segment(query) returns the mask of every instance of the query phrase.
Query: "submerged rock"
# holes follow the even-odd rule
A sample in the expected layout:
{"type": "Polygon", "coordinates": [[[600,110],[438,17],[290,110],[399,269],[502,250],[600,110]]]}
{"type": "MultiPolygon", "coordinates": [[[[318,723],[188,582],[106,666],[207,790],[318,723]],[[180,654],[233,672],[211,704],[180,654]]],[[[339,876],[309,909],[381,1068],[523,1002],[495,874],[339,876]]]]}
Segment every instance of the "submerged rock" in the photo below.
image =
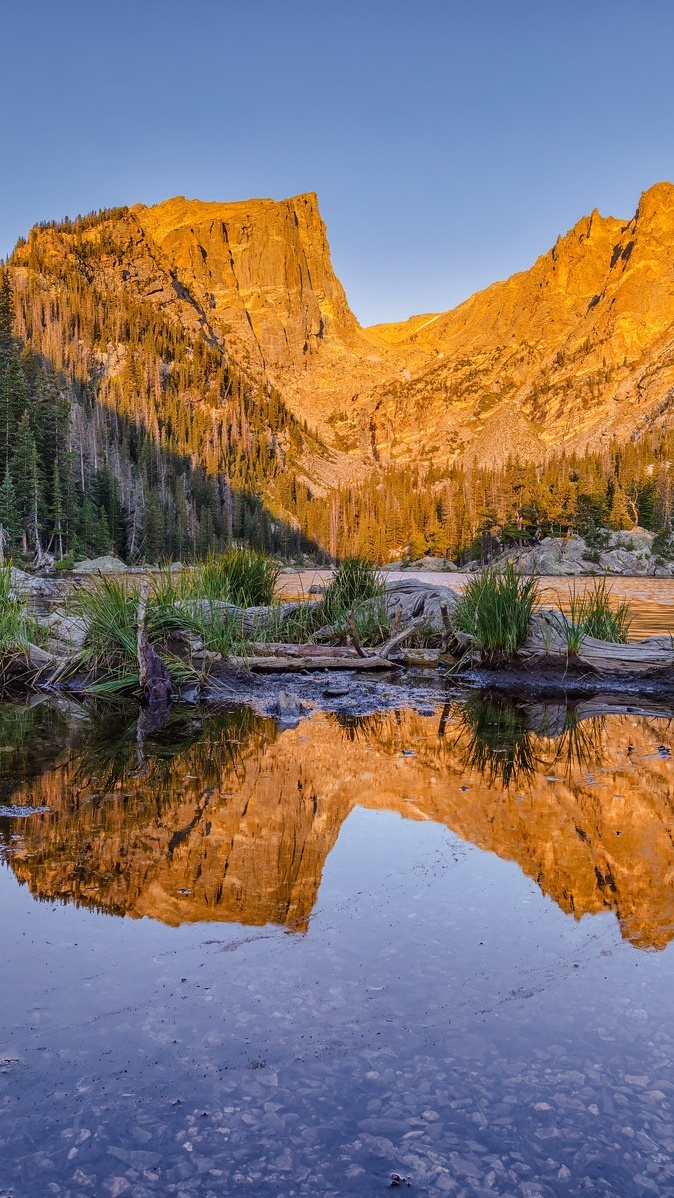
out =
{"type": "Polygon", "coordinates": [[[287,727],[293,727],[298,724],[302,716],[304,709],[297,695],[291,692],[284,690],[280,690],[277,696],[274,713],[281,724],[287,727]]]}

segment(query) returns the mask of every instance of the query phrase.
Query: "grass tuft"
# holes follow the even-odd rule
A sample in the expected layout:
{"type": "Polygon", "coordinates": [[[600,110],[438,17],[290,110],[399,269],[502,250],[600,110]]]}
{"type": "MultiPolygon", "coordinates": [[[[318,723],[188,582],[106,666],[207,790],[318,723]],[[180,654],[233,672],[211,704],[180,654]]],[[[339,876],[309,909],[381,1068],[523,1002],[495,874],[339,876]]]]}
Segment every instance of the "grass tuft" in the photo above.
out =
{"type": "Polygon", "coordinates": [[[337,568],[324,596],[322,606],[325,623],[333,623],[368,601],[383,597],[384,591],[383,578],[375,566],[366,559],[359,557],[351,557],[343,560],[337,568]]]}
{"type": "Polygon", "coordinates": [[[319,631],[331,629],[336,639],[342,640],[349,632],[352,621],[360,643],[365,646],[377,645],[387,638],[389,625],[384,596],[384,583],[381,574],[371,562],[361,557],[353,557],[344,560],[338,567],[320,603],[303,606],[268,632],[269,638],[298,643],[312,640],[319,631]]]}
{"type": "Polygon", "coordinates": [[[43,638],[40,626],[36,620],[29,615],[26,604],[15,596],[12,588],[11,569],[10,565],[2,565],[0,569],[0,659],[6,660],[23,655],[30,643],[38,643],[43,638]]]}
{"type": "MultiPolygon", "coordinates": [[[[89,690],[100,695],[113,695],[135,690],[139,683],[137,655],[137,616],[141,588],[135,582],[114,577],[103,577],[94,588],[81,588],[72,600],[72,612],[84,621],[86,631],[83,647],[70,658],[65,668],[64,677],[82,672],[90,676],[89,690]]],[[[147,609],[147,628],[149,640],[157,647],[163,647],[162,655],[176,685],[195,678],[195,672],[189,664],[168,651],[165,643],[174,630],[185,627],[189,617],[183,613],[175,613],[171,605],[171,593],[165,580],[160,579],[150,599],[147,609]]]]}
{"type": "Polygon", "coordinates": [[[469,582],[452,615],[452,621],[456,630],[471,635],[484,658],[491,662],[512,658],[527,635],[528,624],[539,600],[538,582],[535,578],[518,574],[510,563],[503,568],[496,567],[488,568],[469,582]]]}
{"type": "Polygon", "coordinates": [[[185,598],[194,598],[223,601],[244,607],[269,605],[273,603],[280,567],[269,557],[248,548],[233,548],[219,555],[212,554],[187,574],[183,585],[185,598]]]}
{"type": "Polygon", "coordinates": [[[627,643],[631,621],[631,611],[629,602],[624,601],[614,606],[611,592],[604,579],[596,580],[592,588],[579,595],[574,587],[570,594],[568,606],[568,615],[564,615],[567,650],[572,657],[579,653],[583,637],[587,635],[612,643],[627,643]]]}

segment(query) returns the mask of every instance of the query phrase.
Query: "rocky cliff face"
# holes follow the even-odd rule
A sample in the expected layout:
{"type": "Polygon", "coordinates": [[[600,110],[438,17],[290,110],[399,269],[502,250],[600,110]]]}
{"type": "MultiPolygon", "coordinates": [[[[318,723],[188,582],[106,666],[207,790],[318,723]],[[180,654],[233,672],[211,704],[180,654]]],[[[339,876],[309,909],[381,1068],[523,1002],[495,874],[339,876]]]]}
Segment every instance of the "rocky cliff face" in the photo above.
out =
{"type": "MultiPolygon", "coordinates": [[[[372,463],[430,461],[445,465],[461,457],[498,464],[511,454],[540,460],[552,447],[598,447],[611,435],[630,436],[647,427],[670,422],[674,392],[674,186],[662,182],[643,194],[635,217],[623,221],[596,213],[582,219],[529,269],[484,290],[451,311],[414,317],[400,324],[360,328],[334,272],[324,225],[313,193],[282,201],[254,200],[237,203],[208,203],[178,197],[150,208],[140,205],[70,234],[45,227],[30,234],[55,269],[65,256],[77,265],[78,276],[104,293],[125,288],[195,335],[200,331],[249,377],[276,387],[289,407],[332,447],[322,466],[328,483],[358,473],[372,463]]],[[[18,287],[31,262],[30,242],[11,259],[18,287]]],[[[125,355],[122,330],[117,345],[110,345],[105,369],[116,370],[125,355]]],[[[49,329],[25,329],[39,351],[49,353],[49,329]]]]}
{"type": "Polygon", "coordinates": [[[404,353],[409,347],[422,348],[433,355],[433,363],[417,371],[411,381],[386,387],[374,401],[373,421],[380,455],[396,458],[420,456],[442,461],[462,453],[479,461],[503,462],[509,454],[540,459],[550,447],[595,448],[610,434],[629,435],[657,421],[669,421],[674,393],[674,186],[662,182],[643,194],[635,218],[623,221],[593,213],[582,220],[529,270],[480,292],[453,311],[371,330],[404,353]]]}
{"type": "MultiPolygon", "coordinates": [[[[314,192],[283,201],[257,200],[226,204],[195,201],[179,197],[151,208],[138,206],[132,210],[150,246],[160,249],[171,273],[208,316],[209,324],[235,361],[253,375],[275,384],[293,412],[334,443],[329,421],[338,408],[351,405],[355,397],[368,395],[385,380],[403,377],[410,363],[425,361],[427,350],[407,345],[404,356],[378,336],[362,328],[349,308],[344,289],[333,271],[326,231],[314,192]]],[[[368,453],[367,419],[363,419],[350,436],[358,455],[368,453]]]]}

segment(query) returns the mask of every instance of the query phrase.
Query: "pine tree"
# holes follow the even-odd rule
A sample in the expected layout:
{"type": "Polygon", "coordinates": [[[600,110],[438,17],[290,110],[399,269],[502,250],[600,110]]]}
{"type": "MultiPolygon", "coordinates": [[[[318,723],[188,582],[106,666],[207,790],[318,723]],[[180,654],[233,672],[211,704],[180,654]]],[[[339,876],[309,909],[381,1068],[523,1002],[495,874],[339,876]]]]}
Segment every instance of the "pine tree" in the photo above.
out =
{"type": "Polygon", "coordinates": [[[22,551],[27,552],[28,544],[32,542],[36,552],[40,552],[41,480],[39,470],[37,451],[28,413],[24,412],[18,427],[15,448],[11,461],[11,472],[15,487],[17,507],[21,521],[22,551]]]}
{"type": "Polygon", "coordinates": [[[52,495],[49,515],[52,528],[52,534],[59,560],[63,560],[64,552],[64,522],[65,514],[59,466],[56,460],[53,467],[52,484],[52,495]]]}
{"type": "Polygon", "coordinates": [[[608,526],[614,530],[628,530],[634,528],[637,515],[634,504],[618,484],[614,489],[608,521],[608,526]]]}
{"type": "Polygon", "coordinates": [[[4,560],[4,554],[16,545],[21,529],[21,522],[17,504],[15,490],[9,468],[6,468],[2,485],[0,487],[0,560],[4,560]]]}

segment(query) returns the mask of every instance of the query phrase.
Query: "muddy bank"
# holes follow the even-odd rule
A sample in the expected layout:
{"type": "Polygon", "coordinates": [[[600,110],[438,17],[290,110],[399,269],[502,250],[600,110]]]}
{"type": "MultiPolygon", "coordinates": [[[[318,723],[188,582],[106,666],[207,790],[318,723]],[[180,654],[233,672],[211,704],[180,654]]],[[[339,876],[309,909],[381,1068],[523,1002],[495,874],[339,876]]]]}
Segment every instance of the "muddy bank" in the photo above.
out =
{"type": "Polygon", "coordinates": [[[317,711],[332,712],[354,718],[392,709],[405,708],[421,711],[477,692],[499,695],[524,707],[546,701],[566,706],[580,700],[592,700],[598,711],[588,709],[588,714],[600,712],[654,714],[674,718],[674,678],[671,674],[602,676],[579,669],[563,669],[553,661],[537,666],[511,665],[498,668],[477,667],[456,675],[445,670],[409,669],[374,678],[370,675],[337,672],[255,676],[240,679],[224,678],[205,687],[201,700],[207,706],[219,707],[243,702],[261,715],[275,717],[288,726],[295,725],[305,716],[317,711]]]}
{"type": "Polygon", "coordinates": [[[670,670],[649,675],[639,674],[598,674],[578,668],[565,668],[552,661],[535,666],[514,664],[497,668],[484,666],[475,667],[463,672],[457,680],[461,689],[490,690],[524,700],[530,697],[575,698],[602,695],[610,696],[615,699],[654,699],[671,704],[674,711],[674,676],[670,670]]]}

